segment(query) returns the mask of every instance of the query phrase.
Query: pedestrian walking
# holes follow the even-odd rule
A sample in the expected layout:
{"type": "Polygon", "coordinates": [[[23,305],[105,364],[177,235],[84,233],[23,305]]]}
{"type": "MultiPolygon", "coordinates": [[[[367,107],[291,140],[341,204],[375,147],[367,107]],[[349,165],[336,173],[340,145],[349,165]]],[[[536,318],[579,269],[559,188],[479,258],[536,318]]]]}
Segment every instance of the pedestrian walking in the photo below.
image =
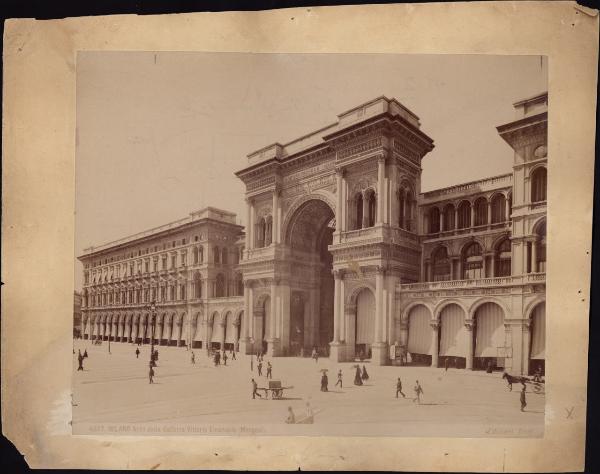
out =
{"type": "Polygon", "coordinates": [[[321,379],[321,391],[326,392],[328,391],[328,378],[326,372],[323,372],[321,379]]]}
{"type": "Polygon", "coordinates": [[[356,369],[354,381],[354,385],[361,386],[363,385],[361,374],[360,366],[356,365],[356,369]]]}
{"type": "Polygon", "coordinates": [[[486,371],[489,375],[490,374],[493,372],[493,365],[491,360],[489,360],[487,364],[487,368],[486,371]]]}
{"type": "Polygon", "coordinates": [[[83,362],[84,358],[79,349],[78,358],[78,367],[77,371],[81,370],[82,372],[83,370],[83,362]]]}
{"type": "Polygon", "coordinates": [[[224,350],[223,355],[223,360],[225,367],[227,364],[227,360],[228,358],[226,353],[224,350]]]}
{"type": "Polygon", "coordinates": [[[236,360],[236,354],[235,350],[231,350],[231,354],[230,352],[232,360],[236,360]]]}
{"type": "Polygon", "coordinates": [[[400,393],[404,399],[405,397],[405,395],[402,390],[402,383],[400,377],[398,377],[396,387],[396,398],[398,398],[398,394],[400,393]]]}
{"type": "Polygon", "coordinates": [[[319,356],[319,352],[318,348],[315,348],[315,362],[318,363],[319,356]]]}
{"type": "Polygon", "coordinates": [[[259,361],[257,367],[259,377],[260,376],[262,375],[262,361],[259,361]]]}
{"type": "Polygon", "coordinates": [[[258,387],[256,381],[252,378],[251,382],[252,386],[252,397],[254,400],[257,395],[259,398],[263,398],[262,397],[258,392],[258,387]]]}
{"type": "Polygon", "coordinates": [[[136,359],[139,358],[139,354],[140,354],[139,348],[136,348],[135,355],[136,353],[136,359]]]}
{"type": "Polygon", "coordinates": [[[194,366],[195,364],[195,355],[193,351],[191,353],[191,362],[194,366]]]}
{"type": "Polygon", "coordinates": [[[416,382],[414,389],[416,397],[413,400],[414,403],[416,400],[419,405],[421,401],[421,395],[424,394],[423,390],[417,379],[416,382]]]}
{"type": "Polygon", "coordinates": [[[154,374],[154,371],[152,365],[150,365],[149,372],[149,383],[151,384],[155,383],[153,381],[154,374]]]}
{"type": "Polygon", "coordinates": [[[84,358],[88,358],[87,348],[86,350],[85,348],[83,356],[84,358]]]}
{"type": "Polygon", "coordinates": [[[526,399],[526,387],[524,386],[521,391],[520,395],[521,411],[522,412],[524,412],[525,407],[527,406],[526,399]]]}
{"type": "Polygon", "coordinates": [[[220,365],[220,352],[218,351],[216,351],[214,355],[214,363],[215,367],[219,365],[220,365]]]}
{"type": "Polygon", "coordinates": [[[266,378],[268,378],[272,379],[272,365],[270,361],[267,362],[267,367],[266,378]]]}
{"type": "Polygon", "coordinates": [[[363,365],[362,374],[362,380],[364,381],[369,379],[369,376],[366,369],[365,365],[363,365]]]}
{"type": "Polygon", "coordinates": [[[340,386],[340,388],[343,388],[343,383],[342,378],[343,376],[341,368],[338,372],[337,376],[337,380],[335,386],[337,387],[338,383],[340,386]]]}
{"type": "Polygon", "coordinates": [[[295,416],[291,406],[289,406],[288,409],[288,415],[285,422],[288,424],[295,424],[295,416]]]}
{"type": "Polygon", "coordinates": [[[444,361],[445,372],[446,370],[447,372],[449,365],[449,359],[446,357],[444,361]]]}

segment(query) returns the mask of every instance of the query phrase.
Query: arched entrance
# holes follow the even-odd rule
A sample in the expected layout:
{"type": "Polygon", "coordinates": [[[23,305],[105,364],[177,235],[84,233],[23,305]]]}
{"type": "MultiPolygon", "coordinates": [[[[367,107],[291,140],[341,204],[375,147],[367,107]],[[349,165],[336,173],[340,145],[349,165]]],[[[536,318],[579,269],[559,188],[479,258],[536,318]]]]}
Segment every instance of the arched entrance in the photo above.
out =
{"type": "Polygon", "coordinates": [[[408,333],[407,350],[411,358],[411,364],[416,365],[421,365],[432,366],[432,340],[433,330],[431,326],[431,314],[428,308],[423,305],[418,305],[410,310],[408,317],[408,333]]]}
{"type": "Polygon", "coordinates": [[[462,308],[456,304],[447,304],[441,311],[440,316],[439,345],[439,363],[444,367],[447,361],[448,366],[456,368],[465,368],[466,364],[466,342],[467,332],[464,324],[465,318],[465,314],[462,308]]]}
{"type": "Polygon", "coordinates": [[[530,339],[529,373],[535,373],[540,368],[543,376],[545,373],[545,338],[546,334],[545,327],[545,302],[541,302],[535,306],[531,314],[530,339]]]}
{"type": "Polygon", "coordinates": [[[504,367],[504,358],[498,357],[498,351],[505,346],[504,312],[498,304],[490,302],[483,304],[477,308],[474,315],[475,323],[475,331],[473,331],[475,339],[475,348],[473,368],[483,370],[487,368],[490,363],[493,369],[504,367]]]}
{"type": "Polygon", "coordinates": [[[329,204],[318,196],[304,201],[293,213],[286,228],[285,241],[290,248],[290,262],[292,270],[291,286],[301,291],[294,291],[290,303],[290,323],[289,328],[290,354],[298,354],[302,346],[305,353],[309,353],[313,346],[318,347],[322,356],[329,355],[329,344],[333,339],[334,288],[333,267],[333,257],[328,247],[333,243],[333,234],[335,230],[334,212],[329,204]]]}
{"type": "Polygon", "coordinates": [[[364,288],[358,294],[356,298],[356,315],[354,319],[354,329],[355,339],[354,344],[355,354],[362,359],[371,359],[371,346],[374,341],[375,327],[375,298],[373,293],[369,288],[364,288]]]}

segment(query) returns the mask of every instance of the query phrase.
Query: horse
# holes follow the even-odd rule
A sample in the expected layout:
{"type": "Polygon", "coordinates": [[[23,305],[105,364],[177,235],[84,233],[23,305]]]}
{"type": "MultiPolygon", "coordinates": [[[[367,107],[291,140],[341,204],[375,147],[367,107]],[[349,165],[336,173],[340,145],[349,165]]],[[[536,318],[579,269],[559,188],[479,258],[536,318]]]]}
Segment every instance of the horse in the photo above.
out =
{"type": "Polygon", "coordinates": [[[524,387],[526,382],[530,381],[527,377],[521,376],[515,376],[511,375],[506,372],[504,372],[502,378],[507,380],[509,391],[512,391],[512,384],[515,383],[519,383],[523,384],[524,387]]]}

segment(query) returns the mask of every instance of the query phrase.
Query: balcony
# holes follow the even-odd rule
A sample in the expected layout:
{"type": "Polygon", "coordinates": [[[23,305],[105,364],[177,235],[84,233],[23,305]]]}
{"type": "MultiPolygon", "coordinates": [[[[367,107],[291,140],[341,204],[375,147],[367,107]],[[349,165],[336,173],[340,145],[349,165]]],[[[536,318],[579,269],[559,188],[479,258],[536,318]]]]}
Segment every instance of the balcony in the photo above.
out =
{"type": "Polygon", "coordinates": [[[486,278],[474,280],[452,280],[405,284],[398,285],[401,292],[429,291],[438,291],[450,289],[475,288],[496,287],[506,287],[523,285],[528,284],[538,284],[545,283],[546,277],[546,273],[531,273],[529,274],[503,277],[486,278]]]}
{"type": "Polygon", "coordinates": [[[509,230],[512,225],[512,221],[508,220],[507,221],[467,227],[428,233],[423,235],[424,239],[428,240],[450,238],[454,236],[460,236],[462,235],[482,233],[490,231],[494,231],[509,230]]]}

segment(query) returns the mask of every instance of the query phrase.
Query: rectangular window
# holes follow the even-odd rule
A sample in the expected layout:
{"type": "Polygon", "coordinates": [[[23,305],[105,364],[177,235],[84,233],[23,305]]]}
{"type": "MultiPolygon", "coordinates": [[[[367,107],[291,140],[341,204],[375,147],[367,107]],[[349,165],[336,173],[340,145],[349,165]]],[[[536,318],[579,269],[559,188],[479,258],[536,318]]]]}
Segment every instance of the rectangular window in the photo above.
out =
{"type": "Polygon", "coordinates": [[[172,255],[171,258],[171,268],[175,268],[176,266],[176,255],[172,255]]]}

